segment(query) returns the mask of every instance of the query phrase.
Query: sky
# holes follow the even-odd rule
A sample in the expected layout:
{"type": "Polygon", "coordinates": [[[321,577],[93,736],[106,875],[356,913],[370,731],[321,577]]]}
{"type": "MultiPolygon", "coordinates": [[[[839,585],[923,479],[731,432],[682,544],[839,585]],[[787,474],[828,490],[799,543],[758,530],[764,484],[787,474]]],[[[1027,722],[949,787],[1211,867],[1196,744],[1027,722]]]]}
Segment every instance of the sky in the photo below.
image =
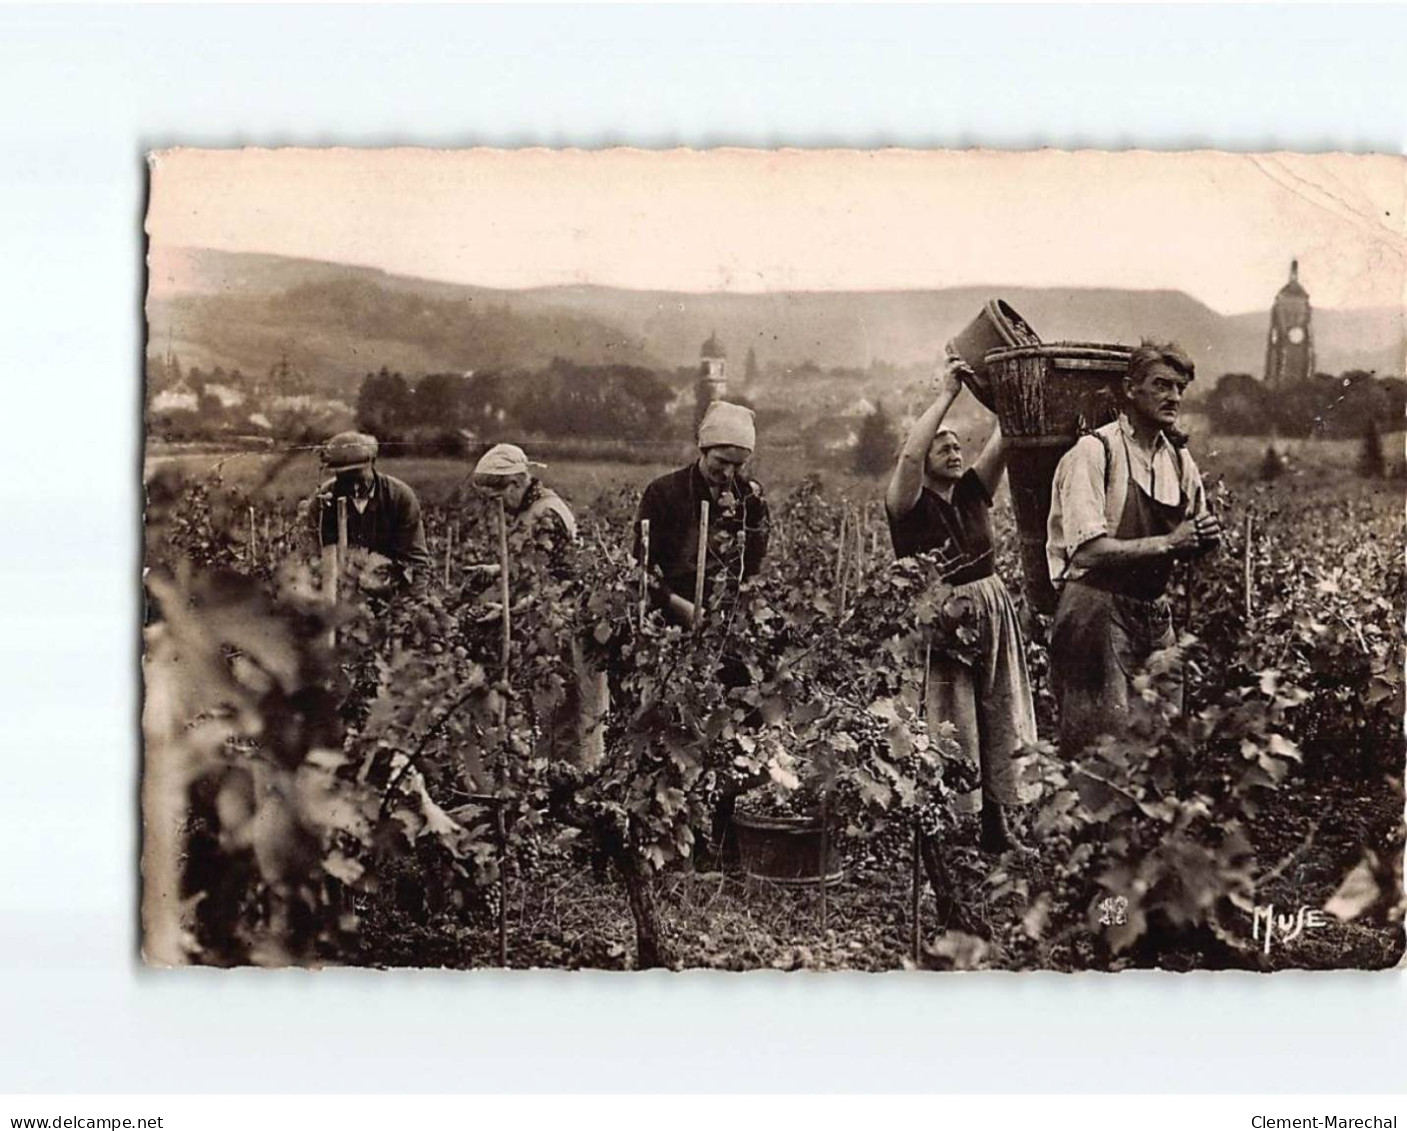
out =
{"type": "MultiPolygon", "coordinates": [[[[742,150],[184,150],[155,153],[147,229],[153,246],[253,251],[378,267],[397,274],[503,288],[582,283],[673,291],[876,290],[982,285],[1180,289],[1225,314],[1264,309],[1298,257],[1301,279],[1316,307],[1407,307],[1407,159],[1390,156],[1190,153],[742,150]]],[[[155,287],[182,289],[188,279],[152,279],[155,287]]]]}

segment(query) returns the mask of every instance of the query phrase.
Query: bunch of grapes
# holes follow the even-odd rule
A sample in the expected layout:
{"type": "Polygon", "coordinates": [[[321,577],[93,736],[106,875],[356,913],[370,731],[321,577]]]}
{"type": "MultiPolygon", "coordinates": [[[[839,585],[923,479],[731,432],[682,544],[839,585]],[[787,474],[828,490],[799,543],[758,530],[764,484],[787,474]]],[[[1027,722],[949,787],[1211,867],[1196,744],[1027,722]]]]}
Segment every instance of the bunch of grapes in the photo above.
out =
{"type": "Polygon", "coordinates": [[[496,927],[498,920],[503,897],[503,885],[495,882],[477,890],[477,896],[470,909],[470,920],[486,927],[496,927]]]}
{"type": "MultiPolygon", "coordinates": [[[[539,873],[543,857],[541,836],[531,835],[517,839],[513,847],[513,856],[519,877],[528,877],[535,876],[539,873]]],[[[494,885],[496,891],[498,885],[494,885]]]]}
{"type": "Polygon", "coordinates": [[[936,837],[942,832],[944,825],[943,819],[944,815],[940,798],[934,797],[920,807],[917,814],[918,827],[921,834],[926,837],[936,837]]]}

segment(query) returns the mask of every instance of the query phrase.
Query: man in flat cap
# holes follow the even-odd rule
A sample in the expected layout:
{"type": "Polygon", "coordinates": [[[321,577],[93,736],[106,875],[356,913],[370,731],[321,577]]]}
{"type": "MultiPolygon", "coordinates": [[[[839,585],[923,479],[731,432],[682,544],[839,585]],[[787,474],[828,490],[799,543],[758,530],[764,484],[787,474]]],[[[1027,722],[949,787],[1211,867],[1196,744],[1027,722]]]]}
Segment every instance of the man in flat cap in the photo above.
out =
{"type": "Polygon", "coordinates": [[[345,498],[348,544],[389,558],[400,575],[400,580],[420,592],[426,587],[432,568],[418,499],[412,489],[400,479],[375,470],[378,442],[372,435],[346,431],[331,438],[321,451],[322,466],[333,475],[321,484],[313,506],[314,524],[321,545],[336,544],[338,536],[336,499],[345,498]]]}
{"type": "Polygon", "coordinates": [[[703,415],[698,432],[699,459],[653,481],[645,488],[635,517],[634,552],[637,562],[644,552],[640,523],[649,521],[648,564],[660,568],[664,582],[652,590],[652,598],[676,624],[692,625],[696,618],[695,600],[702,501],[709,501],[708,548],[705,567],[705,594],[720,570],[745,579],[758,572],[767,550],[771,517],[759,483],[746,472],[755,447],[755,429],[752,410],[734,403],[714,401],[703,415]],[[736,559],[737,539],[742,538],[742,563],[736,559]]]}

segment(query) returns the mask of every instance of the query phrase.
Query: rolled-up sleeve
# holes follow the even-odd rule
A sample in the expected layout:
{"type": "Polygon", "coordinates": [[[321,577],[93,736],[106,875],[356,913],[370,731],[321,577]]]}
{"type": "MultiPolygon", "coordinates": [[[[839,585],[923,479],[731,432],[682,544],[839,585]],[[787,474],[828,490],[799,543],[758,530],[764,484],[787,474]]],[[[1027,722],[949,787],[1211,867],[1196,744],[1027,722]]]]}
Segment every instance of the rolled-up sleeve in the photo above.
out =
{"type": "Polygon", "coordinates": [[[1109,533],[1106,511],[1104,448],[1097,437],[1085,436],[1063,457],[1057,466],[1052,485],[1052,498],[1047,531],[1047,558],[1052,580],[1057,582],[1068,573],[1070,560],[1079,548],[1093,539],[1109,533]]]}

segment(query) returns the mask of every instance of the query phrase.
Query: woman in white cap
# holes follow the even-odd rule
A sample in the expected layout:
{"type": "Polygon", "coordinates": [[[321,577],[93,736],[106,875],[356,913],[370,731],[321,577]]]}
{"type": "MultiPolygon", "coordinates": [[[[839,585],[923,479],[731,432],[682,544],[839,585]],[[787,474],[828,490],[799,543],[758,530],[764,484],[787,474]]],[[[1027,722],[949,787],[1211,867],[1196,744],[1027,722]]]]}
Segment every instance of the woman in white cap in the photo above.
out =
{"type": "Polygon", "coordinates": [[[485,494],[502,498],[508,515],[520,529],[546,534],[552,540],[553,548],[550,555],[554,563],[554,573],[566,570],[565,551],[577,539],[577,524],[571,510],[558,494],[532,474],[532,470],[546,465],[529,460],[522,448],[512,444],[501,443],[493,446],[477,462],[472,477],[474,487],[485,494]]]}
{"type": "Polygon", "coordinates": [[[1017,613],[1006,587],[996,573],[990,507],[1006,466],[1002,435],[998,427],[971,467],[965,467],[959,435],[941,424],[961,389],[962,360],[948,357],[937,397],[912,427],[886,493],[886,509],[896,558],[935,553],[941,566],[944,583],[953,588],[944,610],[968,610],[977,632],[974,656],[966,649],[944,650],[941,636],[935,640],[926,695],[927,718],[953,723],[964,756],[979,763],[982,800],[980,846],[990,853],[1022,848],[1009,832],[1005,809],[1020,802],[1013,763],[1015,752],[1037,740],[1034,707],[1017,613]]]}
{"type": "MultiPolygon", "coordinates": [[[[708,548],[705,557],[703,592],[706,600],[718,575],[745,580],[758,572],[768,549],[770,513],[760,485],[747,471],[756,443],[753,410],[731,402],[713,401],[698,425],[698,460],[652,481],[644,491],[635,517],[634,556],[638,562],[645,553],[641,531],[642,521],[649,521],[648,564],[659,569],[661,580],[652,583],[651,599],[675,623],[691,627],[699,614],[695,604],[702,502],[709,502],[708,548]]],[[[715,804],[710,849],[720,861],[735,861],[737,849],[731,821],[740,784],[723,788],[715,804]]],[[[743,687],[752,680],[745,665],[731,655],[723,655],[717,672],[721,685],[731,688],[743,687]]]]}
{"type": "Polygon", "coordinates": [[[649,520],[648,564],[660,568],[663,581],[652,590],[653,599],[676,623],[694,623],[701,502],[710,502],[709,545],[705,567],[705,592],[721,568],[746,578],[758,572],[767,550],[770,515],[760,484],[746,472],[756,441],[753,412],[744,406],[716,400],[707,409],[698,429],[699,458],[689,465],[651,481],[644,491],[635,517],[634,554],[638,561],[644,551],[640,523],[649,520]],[[743,547],[742,566],[723,546],[736,547],[739,536],[743,547]]]}
{"type": "MultiPolygon", "coordinates": [[[[471,479],[475,488],[489,496],[503,498],[506,513],[513,525],[545,550],[548,570],[559,582],[572,577],[572,550],[578,540],[577,522],[564,500],[531,472],[545,465],[529,460],[524,451],[516,445],[501,443],[490,448],[477,462],[471,479]]],[[[564,698],[543,721],[543,753],[550,758],[577,761],[590,769],[604,758],[604,721],[610,701],[606,675],[588,663],[580,641],[572,639],[564,653],[576,677],[566,685],[564,698]]],[[[497,573],[498,565],[478,567],[481,574],[497,573]]]]}

